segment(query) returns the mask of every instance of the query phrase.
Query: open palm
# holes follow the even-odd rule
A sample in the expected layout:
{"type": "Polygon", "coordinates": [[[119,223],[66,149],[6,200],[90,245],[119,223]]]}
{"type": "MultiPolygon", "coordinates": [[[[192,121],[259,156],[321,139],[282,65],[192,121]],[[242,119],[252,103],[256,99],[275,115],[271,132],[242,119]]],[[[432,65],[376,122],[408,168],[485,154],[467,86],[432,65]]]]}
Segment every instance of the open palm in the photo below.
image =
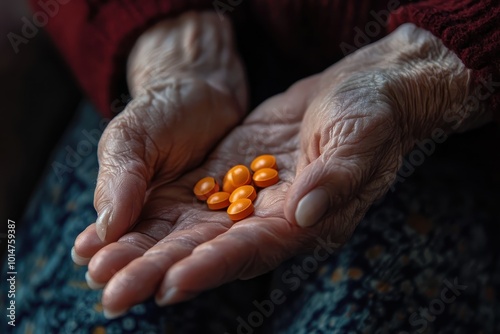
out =
{"type": "MultiPolygon", "coordinates": [[[[203,291],[233,280],[250,278],[274,268],[289,257],[318,246],[318,236],[327,241],[329,248],[336,248],[348,240],[360,220],[372,203],[386,192],[395,178],[403,156],[419,139],[424,138],[437,126],[445,109],[467,89],[465,68],[432,35],[408,24],[386,38],[344,59],[323,72],[297,83],[284,93],[267,100],[253,112],[219,144],[202,166],[174,181],[156,177],[149,187],[141,214],[134,227],[117,241],[103,247],[93,256],[88,268],[91,280],[102,284],[107,282],[103,295],[103,305],[109,317],[119,316],[133,305],[155,294],[158,305],[164,305],[188,299],[203,291]],[[254,215],[234,224],[224,212],[210,211],[205,204],[197,201],[192,193],[193,186],[201,178],[209,175],[220,179],[235,164],[247,164],[258,154],[276,155],[281,182],[258,192],[254,215]],[[433,91],[440,89],[450,91],[450,99],[438,100],[432,98],[433,91]],[[422,95],[432,102],[424,110],[413,108],[422,95]],[[439,79],[430,87],[419,82],[432,76],[439,79]],[[419,57],[423,50],[427,53],[431,47],[434,58],[419,57]],[[443,67],[441,59],[448,60],[448,67],[443,67]],[[415,59],[415,64],[400,60],[415,59]]],[[[95,236],[95,225],[90,225],[85,234],[95,236]]]]}
{"type": "MultiPolygon", "coordinates": [[[[169,270],[169,281],[179,275],[186,277],[182,272],[182,260],[192,254],[203,254],[207,267],[199,270],[210,272],[211,279],[203,279],[204,285],[190,291],[180,288],[173,301],[182,299],[211,287],[217,286],[234,277],[247,278],[269,270],[300,249],[302,241],[306,239],[306,233],[285,219],[283,209],[287,191],[294,178],[298,151],[300,123],[304,112],[303,103],[297,103],[287,95],[274,97],[259,108],[228,136],[224,140],[201,167],[173,182],[155,181],[151,186],[139,220],[132,230],[117,241],[102,248],[92,259],[89,265],[89,273],[94,281],[102,283],[108,282],[103,294],[103,304],[111,313],[125,310],[149,297],[157,290],[169,270]],[[229,168],[237,164],[249,164],[252,158],[263,153],[275,154],[279,165],[280,183],[259,191],[255,206],[255,214],[237,223],[232,222],[224,211],[210,211],[205,204],[196,200],[192,192],[194,184],[201,178],[208,175],[221,179],[229,168]],[[214,243],[219,243],[223,249],[212,250],[214,243]],[[276,258],[268,255],[276,253],[276,258]]],[[[166,286],[162,285],[160,295],[165,291],[166,286]]]]}
{"type": "Polygon", "coordinates": [[[132,230],[114,243],[107,245],[94,255],[89,265],[89,274],[95,282],[107,283],[103,295],[103,305],[109,317],[117,316],[129,308],[156,293],[157,302],[161,305],[185,300],[205,290],[235,279],[247,279],[273,269],[287,258],[315,247],[319,236],[326,238],[332,247],[336,247],[348,239],[360,218],[380,191],[379,183],[388,183],[379,174],[366,181],[366,187],[351,201],[344,203],[329,203],[328,208],[336,204],[338,211],[323,224],[305,229],[294,223],[294,218],[287,217],[287,202],[293,202],[300,191],[289,191],[301,183],[305,192],[315,184],[307,184],[311,179],[324,177],[324,160],[339,159],[336,169],[330,170],[341,180],[338,184],[339,195],[348,192],[359,177],[348,166],[362,163],[365,159],[371,162],[372,155],[366,156],[365,151],[369,150],[381,158],[380,144],[393,159],[382,159],[392,173],[396,173],[399,154],[385,148],[384,140],[392,140],[392,134],[382,129],[374,130],[388,114],[379,109],[383,102],[372,107],[380,112],[369,118],[364,110],[352,105],[352,112],[343,108],[334,108],[325,100],[330,100],[329,88],[323,88],[324,94],[318,94],[326,74],[311,77],[296,84],[287,91],[266,101],[224,139],[202,166],[173,182],[157,180],[151,185],[141,215],[132,230]],[[258,192],[253,215],[234,224],[224,211],[210,211],[205,204],[196,200],[192,192],[193,186],[200,178],[209,175],[220,179],[235,164],[249,164],[254,157],[264,153],[276,155],[281,182],[258,192]],[[324,115],[318,115],[318,110],[323,110],[324,115]],[[318,117],[324,122],[315,122],[318,117]]]}

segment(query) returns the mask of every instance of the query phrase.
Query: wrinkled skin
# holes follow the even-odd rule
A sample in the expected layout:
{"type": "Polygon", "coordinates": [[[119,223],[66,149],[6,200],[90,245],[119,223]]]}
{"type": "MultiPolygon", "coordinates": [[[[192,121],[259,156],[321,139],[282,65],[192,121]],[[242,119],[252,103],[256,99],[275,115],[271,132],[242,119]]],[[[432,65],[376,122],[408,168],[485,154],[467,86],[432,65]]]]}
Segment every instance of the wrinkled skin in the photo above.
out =
{"type": "MultiPolygon", "coordinates": [[[[95,207],[101,218],[97,231],[99,237],[107,242],[115,241],[133,225],[140,214],[147,191],[156,183],[172,181],[199,164],[218,141],[244,116],[247,102],[247,88],[242,64],[234,49],[230,25],[219,20],[215,14],[203,13],[188,13],[176,19],[160,23],[141,37],[129,57],[128,73],[128,83],[134,99],[119,116],[112,120],[102,137],[99,146],[99,174],[95,194],[95,207]],[[107,220],[109,227],[102,223],[107,220]]],[[[79,250],[84,257],[90,257],[96,251],[84,248],[79,250]]]]}
{"type": "MultiPolygon", "coordinates": [[[[169,108],[169,104],[156,106],[150,118],[160,117],[149,130],[147,140],[124,146],[124,140],[143,130],[123,126],[127,111],[106,130],[99,148],[100,173],[96,195],[96,207],[101,216],[102,198],[122,198],[123,205],[116,203],[104,242],[97,236],[95,223],[91,225],[76,239],[75,250],[81,256],[90,258],[89,275],[92,281],[106,284],[102,299],[108,317],[118,316],[135,304],[155,294],[158,305],[164,305],[192,298],[202,291],[236,279],[247,279],[273,269],[286,259],[315,247],[319,237],[339,247],[346,242],[371,204],[386,193],[395,177],[403,156],[420,139],[429,137],[434,129],[441,128],[448,132],[466,129],[469,125],[487,121],[489,117],[482,109],[470,111],[470,117],[456,124],[444,122],[444,113],[461,105],[469,91],[469,72],[455,55],[449,51],[432,34],[406,24],[384,39],[353,54],[321,73],[298,82],[285,92],[269,99],[250,114],[243,123],[232,130],[196,169],[183,173],[199,161],[208,145],[192,149],[197,153],[189,155],[189,145],[183,146],[181,154],[173,147],[156,141],[155,133],[170,129],[167,139],[179,144],[178,137],[189,130],[215,140],[216,136],[210,137],[210,130],[219,131],[212,124],[206,128],[182,128],[184,114],[168,114],[180,125],[169,129],[170,119],[160,112],[169,108]],[[259,192],[253,216],[236,223],[231,222],[224,211],[215,213],[193,198],[192,188],[198,179],[210,174],[219,178],[236,163],[248,164],[257,154],[275,154],[279,164],[280,182],[259,192]],[[151,171],[129,173],[131,167],[145,164],[151,171]],[[123,198],[146,193],[144,201],[132,202],[123,198]],[[139,152],[137,161],[128,162],[129,152],[139,152]],[[127,187],[138,183],[143,188],[129,192],[127,187]],[[124,152],[123,159],[115,159],[116,152],[124,152]],[[314,201],[304,199],[315,191],[314,201]],[[105,182],[105,191],[98,188],[105,182]]],[[[153,105],[158,101],[153,98],[148,102],[153,105]]]]}

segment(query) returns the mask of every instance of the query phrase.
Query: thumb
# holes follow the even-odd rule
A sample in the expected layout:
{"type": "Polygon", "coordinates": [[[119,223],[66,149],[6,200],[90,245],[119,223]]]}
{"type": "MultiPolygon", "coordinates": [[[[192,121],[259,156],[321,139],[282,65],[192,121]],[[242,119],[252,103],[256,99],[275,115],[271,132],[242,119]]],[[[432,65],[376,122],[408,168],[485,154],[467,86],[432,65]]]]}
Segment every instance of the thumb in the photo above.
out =
{"type": "Polygon", "coordinates": [[[327,151],[307,165],[298,173],[289,190],[287,196],[284,209],[287,220],[302,227],[308,227],[316,224],[323,220],[323,218],[332,214],[337,210],[341,204],[348,201],[357,194],[363,183],[363,173],[360,167],[361,161],[354,158],[347,160],[333,157],[327,158],[328,154],[327,151]]]}
{"type": "Polygon", "coordinates": [[[136,221],[142,209],[147,188],[153,174],[153,169],[147,161],[153,161],[152,152],[146,148],[147,135],[141,132],[141,127],[134,124],[127,115],[121,114],[110,123],[104,132],[99,144],[98,152],[99,170],[94,198],[94,205],[98,214],[96,222],[96,232],[102,241],[110,242],[118,240],[136,221]]]}
{"type": "Polygon", "coordinates": [[[362,89],[352,96],[347,96],[328,88],[326,97],[321,95],[311,103],[303,118],[300,136],[301,142],[295,179],[286,195],[284,213],[287,220],[302,227],[313,226],[327,218],[330,225],[347,224],[360,215],[375,199],[383,194],[399,164],[402,146],[399,127],[395,125],[396,120],[391,106],[384,102],[366,100],[362,97],[366,95],[362,89]],[[334,91],[333,95],[328,92],[334,91]]]}

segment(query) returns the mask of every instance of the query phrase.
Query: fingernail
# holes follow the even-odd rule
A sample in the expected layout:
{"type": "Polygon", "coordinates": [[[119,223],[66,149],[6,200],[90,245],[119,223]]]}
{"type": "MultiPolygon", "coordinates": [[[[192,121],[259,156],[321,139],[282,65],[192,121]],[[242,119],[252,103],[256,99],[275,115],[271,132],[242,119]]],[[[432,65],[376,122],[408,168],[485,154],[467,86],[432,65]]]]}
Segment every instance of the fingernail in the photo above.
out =
{"type": "Polygon", "coordinates": [[[96,230],[97,234],[101,241],[105,241],[106,234],[109,221],[110,220],[112,211],[110,207],[106,207],[98,216],[97,220],[96,221],[96,230]]]}
{"type": "Polygon", "coordinates": [[[71,257],[74,263],[80,266],[83,266],[88,265],[89,261],[90,263],[90,258],[86,258],[81,256],[77,254],[74,247],[72,247],[71,252],[71,257]]]}
{"type": "Polygon", "coordinates": [[[174,298],[175,298],[178,293],[178,289],[175,287],[168,289],[163,296],[159,297],[157,296],[155,297],[155,301],[158,306],[164,306],[170,304],[174,298]]]}
{"type": "Polygon", "coordinates": [[[103,310],[103,314],[105,318],[109,320],[117,318],[123,315],[127,312],[127,310],[117,311],[111,311],[104,309],[103,310]]]}
{"type": "Polygon", "coordinates": [[[90,276],[88,270],[85,274],[85,277],[88,287],[93,290],[98,290],[103,288],[106,284],[104,283],[99,283],[94,281],[90,276]]]}
{"type": "Polygon", "coordinates": [[[177,287],[172,287],[167,290],[162,296],[155,296],[155,301],[158,306],[164,306],[187,300],[193,298],[199,294],[197,293],[189,293],[180,291],[177,287]]]}
{"type": "Polygon", "coordinates": [[[308,227],[316,224],[324,215],[328,210],[330,206],[330,202],[329,195],[324,189],[320,188],[316,188],[303,197],[299,202],[295,214],[295,218],[298,225],[302,227],[308,227]]]}

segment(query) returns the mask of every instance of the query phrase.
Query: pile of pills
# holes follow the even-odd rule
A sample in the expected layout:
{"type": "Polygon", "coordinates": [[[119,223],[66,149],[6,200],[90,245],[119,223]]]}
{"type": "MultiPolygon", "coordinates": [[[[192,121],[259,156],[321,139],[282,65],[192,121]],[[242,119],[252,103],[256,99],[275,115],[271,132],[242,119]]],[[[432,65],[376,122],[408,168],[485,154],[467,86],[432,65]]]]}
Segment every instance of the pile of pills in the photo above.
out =
{"type": "Polygon", "coordinates": [[[194,187],[193,191],[195,195],[199,200],[206,201],[209,209],[214,210],[219,210],[227,208],[227,212],[230,219],[234,221],[238,221],[244,219],[254,212],[253,202],[257,196],[257,191],[254,187],[263,188],[276,184],[279,180],[277,166],[275,157],[271,155],[262,155],[255,158],[250,165],[250,169],[254,172],[253,175],[247,167],[243,165],[237,165],[231,168],[225,175],[222,182],[222,189],[217,181],[212,177],[205,177],[198,181],[194,187]]]}

